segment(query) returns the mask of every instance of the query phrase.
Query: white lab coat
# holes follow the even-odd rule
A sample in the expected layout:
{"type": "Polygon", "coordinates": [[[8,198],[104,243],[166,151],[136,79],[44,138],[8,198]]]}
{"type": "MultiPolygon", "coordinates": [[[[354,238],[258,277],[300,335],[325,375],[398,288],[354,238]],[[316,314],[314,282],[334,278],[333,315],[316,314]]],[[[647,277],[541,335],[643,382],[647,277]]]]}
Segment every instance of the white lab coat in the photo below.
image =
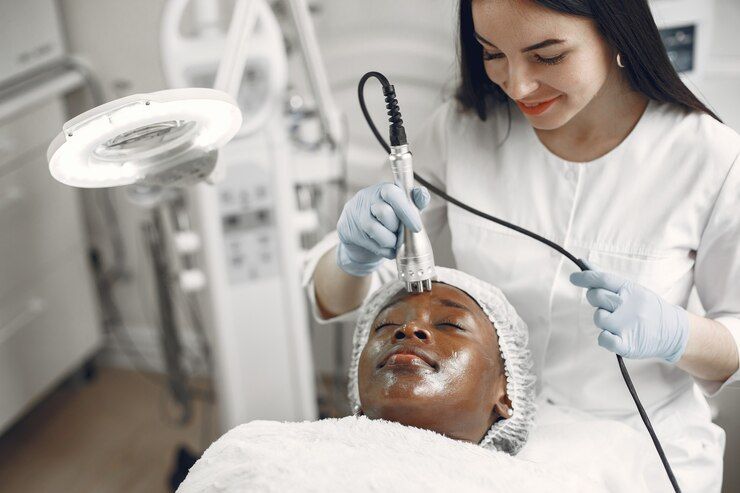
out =
{"type": "MultiPolygon", "coordinates": [[[[510,107],[511,121],[504,106],[482,123],[473,113],[460,114],[452,101],[439,108],[417,138],[410,142],[416,172],[470,206],[529,229],[565,247],[577,257],[646,286],[670,302],[685,307],[694,286],[709,317],[726,325],[740,348],[740,163],[740,136],[707,115],[687,114],[675,106],[651,102],[631,134],[609,154],[588,163],[570,163],[547,151],[517,107],[510,107]]],[[[553,403],[574,407],[598,416],[621,420],[638,429],[644,429],[620,373],[614,355],[597,345],[598,330],[593,323],[594,310],[585,299],[585,290],[571,285],[568,276],[578,268],[564,257],[539,242],[468,213],[435,197],[422,217],[433,243],[437,263],[457,268],[500,287],[528,326],[540,391],[553,403]]],[[[722,383],[697,381],[673,365],[654,359],[625,361],[684,492],[720,492],[725,432],[711,422],[709,407],[695,383],[707,394],[718,392],[722,383]]],[[[304,278],[312,296],[312,264],[337,241],[331,237],[315,250],[304,278]]],[[[376,284],[393,276],[391,264],[376,275],[376,284]]],[[[725,385],[740,379],[737,373],[725,385]]]]}

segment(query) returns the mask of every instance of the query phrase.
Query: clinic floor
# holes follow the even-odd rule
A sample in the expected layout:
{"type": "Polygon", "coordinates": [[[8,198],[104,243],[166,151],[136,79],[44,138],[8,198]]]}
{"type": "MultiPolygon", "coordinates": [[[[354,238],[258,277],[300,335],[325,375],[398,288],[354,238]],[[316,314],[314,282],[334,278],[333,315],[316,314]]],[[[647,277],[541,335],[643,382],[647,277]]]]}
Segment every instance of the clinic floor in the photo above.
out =
{"type": "Polygon", "coordinates": [[[0,483],[4,492],[44,493],[49,492],[96,492],[101,493],[168,492],[167,482],[174,460],[175,448],[184,443],[194,450],[200,450],[200,442],[213,440],[214,426],[202,437],[203,423],[212,421],[213,413],[209,406],[199,402],[189,426],[180,428],[167,422],[166,413],[175,411],[166,405],[163,387],[132,371],[102,368],[91,381],[67,383],[55,390],[0,438],[0,483]]]}

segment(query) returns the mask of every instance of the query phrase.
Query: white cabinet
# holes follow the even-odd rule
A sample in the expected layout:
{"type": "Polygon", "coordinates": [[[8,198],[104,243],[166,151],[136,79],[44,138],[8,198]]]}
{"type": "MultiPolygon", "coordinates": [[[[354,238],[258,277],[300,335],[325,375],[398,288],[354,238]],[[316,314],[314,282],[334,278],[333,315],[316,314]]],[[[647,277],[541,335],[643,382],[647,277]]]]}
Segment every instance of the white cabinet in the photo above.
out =
{"type": "Polygon", "coordinates": [[[0,122],[0,433],[9,426],[47,390],[86,359],[99,347],[102,337],[100,332],[91,275],[87,263],[79,192],[54,181],[49,174],[46,159],[47,145],[63,125],[66,116],[60,99],[50,99],[0,122]]]}

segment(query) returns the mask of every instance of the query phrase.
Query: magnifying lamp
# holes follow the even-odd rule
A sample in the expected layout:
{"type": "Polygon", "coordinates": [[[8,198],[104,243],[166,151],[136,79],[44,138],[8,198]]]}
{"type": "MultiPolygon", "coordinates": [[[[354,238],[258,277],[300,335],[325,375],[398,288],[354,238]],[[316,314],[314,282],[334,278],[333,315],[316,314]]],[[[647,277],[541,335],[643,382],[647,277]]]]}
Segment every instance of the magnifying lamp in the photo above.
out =
{"type": "Polygon", "coordinates": [[[242,117],[240,110],[233,98],[221,91],[202,88],[168,90],[130,96],[107,103],[84,113],[66,123],[62,131],[51,144],[47,153],[50,172],[55,179],[67,185],[85,188],[112,187],[135,184],[158,186],[184,186],[200,182],[207,178],[215,167],[219,149],[235,136],[241,127],[242,117]]]}

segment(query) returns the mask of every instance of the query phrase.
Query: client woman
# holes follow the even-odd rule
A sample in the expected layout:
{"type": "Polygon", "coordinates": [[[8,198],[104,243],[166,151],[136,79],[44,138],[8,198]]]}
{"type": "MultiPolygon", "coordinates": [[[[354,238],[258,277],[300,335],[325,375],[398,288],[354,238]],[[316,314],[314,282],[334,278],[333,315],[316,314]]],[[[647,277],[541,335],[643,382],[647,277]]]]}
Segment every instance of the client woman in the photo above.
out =
{"type": "Polygon", "coordinates": [[[438,279],[431,292],[408,294],[400,281],[388,283],[374,294],[364,305],[355,330],[353,355],[349,373],[349,395],[355,414],[362,414],[372,419],[380,418],[434,431],[449,437],[516,454],[525,443],[534,415],[534,385],[528,343],[527,327],[499,289],[457,270],[438,268],[438,279]]]}

